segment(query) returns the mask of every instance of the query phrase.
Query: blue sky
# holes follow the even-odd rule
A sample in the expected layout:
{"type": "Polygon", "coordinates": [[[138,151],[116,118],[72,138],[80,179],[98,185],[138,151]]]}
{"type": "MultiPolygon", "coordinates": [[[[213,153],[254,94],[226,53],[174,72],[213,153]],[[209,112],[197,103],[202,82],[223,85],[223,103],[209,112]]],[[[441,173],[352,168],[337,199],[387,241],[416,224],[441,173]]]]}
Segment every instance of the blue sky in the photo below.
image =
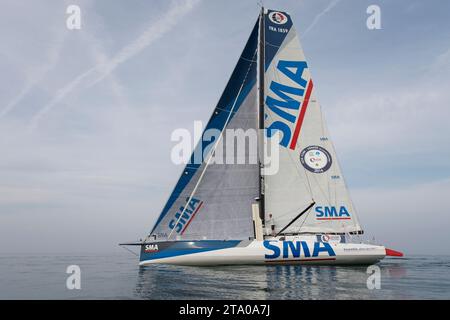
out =
{"type": "MultiPolygon", "coordinates": [[[[220,95],[255,22],[258,12],[257,1],[182,0],[178,1],[3,1],[0,16],[0,226],[0,252],[97,252],[114,250],[117,243],[145,236],[159,213],[182,169],[170,162],[170,133],[177,128],[193,128],[194,120],[207,120],[220,95]],[[82,30],[69,31],[66,27],[66,6],[76,4],[81,7],[82,30]]],[[[415,1],[297,0],[293,1],[264,1],[266,7],[290,12],[299,33],[315,82],[317,92],[362,224],[369,236],[391,247],[410,253],[448,253],[450,218],[450,85],[450,3],[446,1],[415,1]],[[382,30],[368,30],[366,9],[372,3],[381,7],[382,30]]]]}

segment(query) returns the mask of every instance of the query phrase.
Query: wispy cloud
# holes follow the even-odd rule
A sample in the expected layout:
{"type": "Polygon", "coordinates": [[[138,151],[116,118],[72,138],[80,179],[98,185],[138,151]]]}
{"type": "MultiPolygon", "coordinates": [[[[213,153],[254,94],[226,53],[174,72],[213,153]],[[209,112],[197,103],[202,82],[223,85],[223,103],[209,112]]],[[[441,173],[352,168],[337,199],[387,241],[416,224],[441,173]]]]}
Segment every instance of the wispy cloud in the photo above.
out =
{"type": "MultiPolygon", "coordinates": [[[[82,33],[84,40],[90,49],[90,52],[94,60],[96,65],[102,65],[108,62],[109,60],[108,56],[105,51],[101,45],[101,41],[97,38],[91,33],[82,33]]],[[[109,73],[108,76],[109,87],[113,95],[120,107],[128,107],[128,102],[123,87],[118,78],[114,73],[109,73]]],[[[101,19],[98,16],[97,19],[101,19]]]]}
{"type": "Polygon", "coordinates": [[[152,22],[140,36],[123,48],[114,56],[110,59],[87,70],[76,77],[66,85],[57,91],[56,95],[33,117],[30,127],[31,130],[35,129],[41,120],[46,115],[60,102],[86,80],[89,81],[87,87],[91,86],[102,80],[112,72],[120,65],[138,54],[168,32],[179,22],[182,17],[190,12],[201,0],[187,0],[182,2],[174,2],[168,11],[152,22]]]}
{"type": "Polygon", "coordinates": [[[334,8],[340,1],[341,0],[332,0],[328,6],[314,18],[312,22],[303,34],[303,37],[305,37],[314,26],[319,22],[323,15],[324,15],[334,8]]]}
{"type": "Polygon", "coordinates": [[[67,33],[65,32],[60,32],[52,47],[51,46],[47,54],[47,62],[41,67],[27,75],[28,78],[24,86],[20,91],[0,112],[0,119],[5,116],[14,109],[27,94],[38,84],[43,80],[48,73],[50,71],[55,67],[58,62],[60,57],[61,51],[63,47],[67,33]]]}
{"type": "Polygon", "coordinates": [[[185,2],[176,3],[168,12],[153,23],[136,39],[117,53],[114,57],[105,63],[98,66],[99,73],[98,77],[90,84],[92,85],[102,80],[110,73],[121,64],[133,57],[167,33],[178,23],[180,18],[190,12],[201,0],[189,0],[185,2]]]}

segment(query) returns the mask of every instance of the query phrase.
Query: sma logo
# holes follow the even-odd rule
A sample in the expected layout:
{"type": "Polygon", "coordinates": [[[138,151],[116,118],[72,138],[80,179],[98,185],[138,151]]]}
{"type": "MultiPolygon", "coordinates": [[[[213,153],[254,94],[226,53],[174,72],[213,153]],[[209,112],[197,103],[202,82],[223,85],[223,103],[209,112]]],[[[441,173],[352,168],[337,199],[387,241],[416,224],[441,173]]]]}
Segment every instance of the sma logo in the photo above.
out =
{"type": "Polygon", "coordinates": [[[351,219],[350,214],[345,206],[341,206],[338,208],[334,206],[317,206],[315,209],[316,215],[316,219],[319,220],[347,220],[351,219]]]}
{"type": "Polygon", "coordinates": [[[147,244],[149,245],[145,245],[144,252],[154,252],[159,251],[158,245],[156,244],[147,244]]]}

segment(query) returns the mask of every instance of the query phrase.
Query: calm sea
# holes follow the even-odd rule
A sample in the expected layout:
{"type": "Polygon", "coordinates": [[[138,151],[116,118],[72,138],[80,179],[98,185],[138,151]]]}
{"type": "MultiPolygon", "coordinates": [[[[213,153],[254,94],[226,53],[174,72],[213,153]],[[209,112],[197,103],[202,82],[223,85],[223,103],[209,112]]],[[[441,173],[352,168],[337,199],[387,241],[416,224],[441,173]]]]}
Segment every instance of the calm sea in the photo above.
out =
{"type": "Polygon", "coordinates": [[[381,289],[367,289],[367,267],[296,266],[253,266],[207,267],[158,266],[138,268],[136,257],[125,251],[109,255],[45,256],[0,256],[0,299],[450,299],[450,256],[412,256],[401,259],[386,259],[377,265],[381,268],[381,289]],[[81,290],[66,289],[66,266],[75,264],[81,268],[81,290]]]}

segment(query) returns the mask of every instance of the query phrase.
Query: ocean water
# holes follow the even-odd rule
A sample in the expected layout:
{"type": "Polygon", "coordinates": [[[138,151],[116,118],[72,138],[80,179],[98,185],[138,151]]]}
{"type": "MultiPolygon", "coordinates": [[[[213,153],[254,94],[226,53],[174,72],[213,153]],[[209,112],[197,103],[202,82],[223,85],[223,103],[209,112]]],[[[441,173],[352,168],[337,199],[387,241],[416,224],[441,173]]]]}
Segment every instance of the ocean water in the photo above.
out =
{"type": "Polygon", "coordinates": [[[25,256],[11,255],[0,256],[0,299],[391,299],[450,299],[450,256],[411,256],[399,259],[386,259],[378,264],[381,271],[381,289],[367,289],[367,267],[332,266],[239,266],[205,267],[160,266],[138,267],[136,257],[125,251],[108,255],[79,255],[75,256],[61,255],[29,255],[25,256]],[[76,264],[81,268],[81,290],[66,289],[67,266],[76,264]]]}

